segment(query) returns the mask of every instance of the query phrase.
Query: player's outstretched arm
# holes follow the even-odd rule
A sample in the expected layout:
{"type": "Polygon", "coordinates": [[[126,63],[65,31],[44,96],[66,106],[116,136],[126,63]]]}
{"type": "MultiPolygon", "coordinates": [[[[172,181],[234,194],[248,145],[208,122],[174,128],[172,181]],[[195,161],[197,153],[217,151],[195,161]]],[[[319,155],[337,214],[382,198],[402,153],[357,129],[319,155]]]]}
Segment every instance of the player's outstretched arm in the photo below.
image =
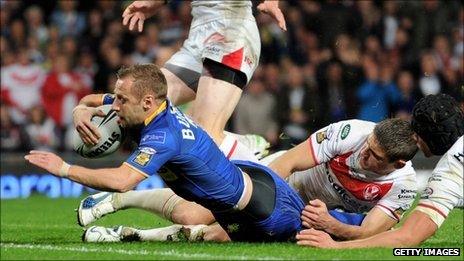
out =
{"type": "Polygon", "coordinates": [[[123,19],[123,25],[128,27],[130,31],[134,30],[137,24],[138,31],[142,33],[143,29],[144,21],[149,18],[153,16],[159,8],[168,1],[162,0],[151,0],[149,1],[135,1],[128,6],[124,11],[122,15],[123,19]]]}
{"type": "Polygon", "coordinates": [[[309,202],[309,203],[302,212],[302,220],[305,227],[323,230],[339,238],[344,240],[365,238],[387,230],[395,225],[396,221],[388,216],[380,209],[376,207],[371,210],[366,216],[360,226],[346,224],[339,221],[330,215],[324,202],[317,199],[309,202]]]}
{"type": "Polygon", "coordinates": [[[402,227],[394,230],[386,231],[368,238],[358,240],[339,242],[334,241],[326,232],[313,229],[307,229],[302,231],[296,236],[297,240],[297,244],[305,246],[310,246],[322,248],[358,248],[381,247],[412,247],[418,245],[433,235],[437,231],[437,226],[426,214],[416,210],[408,217],[402,227]]]}
{"type": "Polygon", "coordinates": [[[90,169],[75,165],[72,166],[63,161],[60,157],[53,153],[42,151],[34,151],[34,150],[24,157],[26,160],[35,165],[46,170],[52,174],[59,177],[64,177],[79,183],[83,185],[91,187],[98,190],[108,191],[125,192],[130,190],[143,180],[145,177],[134,169],[124,164],[117,168],[90,169]]]}
{"type": "Polygon", "coordinates": [[[285,178],[289,176],[294,172],[299,171],[306,170],[315,166],[316,162],[310,148],[310,138],[291,149],[287,151],[279,157],[272,161],[268,166],[277,173],[280,177],[285,178]]]}
{"type": "Polygon", "coordinates": [[[277,22],[279,26],[282,30],[286,31],[286,23],[285,18],[281,10],[278,6],[279,2],[278,0],[265,0],[264,2],[259,4],[257,8],[258,8],[258,10],[271,16],[277,22]]]}

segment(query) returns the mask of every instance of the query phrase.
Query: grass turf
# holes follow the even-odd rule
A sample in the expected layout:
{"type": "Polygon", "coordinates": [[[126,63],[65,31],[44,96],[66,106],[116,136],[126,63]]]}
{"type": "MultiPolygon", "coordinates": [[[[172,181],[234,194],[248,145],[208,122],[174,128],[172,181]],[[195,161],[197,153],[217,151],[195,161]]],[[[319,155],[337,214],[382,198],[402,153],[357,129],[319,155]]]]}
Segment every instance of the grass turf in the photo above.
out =
{"type": "MultiPolygon", "coordinates": [[[[300,247],[292,243],[232,243],[222,244],[218,243],[148,242],[88,244],[81,243],[82,228],[77,225],[74,209],[78,206],[79,199],[51,199],[40,196],[34,196],[28,199],[6,200],[1,200],[1,232],[0,259],[4,260],[11,259],[39,260],[50,259],[131,259],[179,259],[190,260],[257,259],[273,260],[290,259],[329,259],[358,260],[362,259],[375,260],[431,259],[429,257],[396,257],[392,255],[392,250],[383,248],[343,250],[326,250],[300,247]]],[[[421,247],[461,247],[461,257],[433,257],[433,259],[449,259],[462,260],[463,230],[463,209],[457,209],[452,211],[449,217],[435,236],[425,242],[421,247]]],[[[145,211],[135,210],[126,210],[105,217],[94,224],[112,226],[121,224],[146,228],[163,226],[171,224],[145,211]]]]}

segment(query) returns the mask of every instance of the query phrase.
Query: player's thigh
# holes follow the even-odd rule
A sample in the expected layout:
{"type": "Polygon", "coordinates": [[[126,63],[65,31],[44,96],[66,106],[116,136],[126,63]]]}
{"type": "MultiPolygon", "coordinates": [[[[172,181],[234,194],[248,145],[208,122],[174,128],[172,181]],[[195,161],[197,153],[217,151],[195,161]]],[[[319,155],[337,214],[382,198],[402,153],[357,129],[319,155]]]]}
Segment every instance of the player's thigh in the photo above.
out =
{"type": "MultiPolygon", "coordinates": [[[[182,71],[183,67],[178,67],[171,65],[167,64],[164,66],[168,68],[161,68],[162,71],[166,78],[167,83],[168,87],[167,94],[168,99],[176,106],[184,104],[191,101],[195,99],[196,94],[194,88],[191,87],[186,80],[179,77],[178,75],[193,75],[191,76],[185,76],[189,78],[195,77],[191,71],[183,70],[182,71]],[[173,68],[177,68],[176,72],[173,68]]],[[[197,84],[198,80],[196,80],[195,89],[197,84]]]]}
{"type": "Polygon", "coordinates": [[[225,126],[241,96],[242,90],[230,83],[207,76],[202,76],[200,80],[193,112],[193,117],[197,123],[199,123],[208,133],[214,137],[215,134],[222,135],[222,132],[225,126]]]}
{"type": "Polygon", "coordinates": [[[186,39],[181,49],[177,52],[167,61],[162,70],[165,75],[168,85],[168,97],[176,106],[195,99],[195,94],[197,90],[198,83],[202,70],[203,66],[200,59],[200,52],[197,47],[193,44],[191,39],[186,39]]]}
{"type": "MultiPolygon", "coordinates": [[[[259,61],[260,49],[260,44],[259,33],[254,19],[224,19],[204,24],[206,31],[210,33],[203,42],[203,49],[201,56],[204,64],[207,59],[223,65],[228,68],[237,73],[241,73],[246,76],[246,83],[250,80],[256,68],[259,61]]],[[[208,132],[221,132],[236,106],[241,96],[243,86],[237,86],[234,81],[227,79],[220,79],[206,71],[204,66],[197,92],[197,100],[194,112],[194,117],[208,132]]]]}

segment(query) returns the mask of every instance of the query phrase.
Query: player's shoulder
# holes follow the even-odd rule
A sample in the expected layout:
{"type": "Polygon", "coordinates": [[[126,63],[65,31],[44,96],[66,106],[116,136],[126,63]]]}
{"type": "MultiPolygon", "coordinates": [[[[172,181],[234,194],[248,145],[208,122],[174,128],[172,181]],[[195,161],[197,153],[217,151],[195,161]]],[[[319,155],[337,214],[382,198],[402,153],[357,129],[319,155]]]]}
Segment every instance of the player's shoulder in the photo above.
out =
{"type": "Polygon", "coordinates": [[[460,179],[462,183],[463,168],[464,164],[464,150],[463,137],[461,136],[454,144],[440,159],[433,171],[434,175],[457,175],[460,179]]]}
{"type": "Polygon", "coordinates": [[[160,148],[162,147],[166,149],[172,149],[176,148],[178,144],[177,139],[176,131],[172,131],[172,123],[167,120],[169,119],[162,117],[164,118],[159,120],[154,124],[150,124],[146,126],[140,138],[140,142],[139,146],[143,147],[147,147],[160,148]]]}
{"type": "Polygon", "coordinates": [[[375,126],[375,123],[367,121],[355,119],[348,120],[340,121],[333,124],[328,128],[332,130],[336,136],[337,141],[344,141],[344,140],[353,142],[357,140],[364,140],[373,130],[375,126]]]}
{"type": "Polygon", "coordinates": [[[375,127],[376,123],[369,121],[362,120],[358,119],[349,119],[347,120],[340,121],[337,123],[343,126],[348,126],[348,125],[352,128],[361,129],[368,128],[370,132],[375,127]]]}
{"type": "Polygon", "coordinates": [[[464,136],[461,136],[453,145],[445,154],[448,158],[459,161],[462,165],[464,162],[464,136]]]}

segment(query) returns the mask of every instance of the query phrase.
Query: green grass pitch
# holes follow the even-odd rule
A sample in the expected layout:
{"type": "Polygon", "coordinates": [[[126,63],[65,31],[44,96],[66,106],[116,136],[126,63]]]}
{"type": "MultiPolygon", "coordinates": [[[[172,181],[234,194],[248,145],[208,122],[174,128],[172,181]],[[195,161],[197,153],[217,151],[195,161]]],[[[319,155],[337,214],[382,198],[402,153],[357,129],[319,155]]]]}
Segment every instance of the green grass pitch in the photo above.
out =
{"type": "MultiPolygon", "coordinates": [[[[40,196],[34,196],[28,199],[8,200],[1,200],[1,247],[0,256],[1,260],[16,259],[33,260],[56,259],[124,259],[128,260],[139,259],[161,260],[165,259],[200,260],[223,260],[227,259],[240,260],[271,260],[294,259],[306,260],[310,259],[339,260],[388,260],[425,259],[428,257],[396,257],[392,255],[392,250],[384,248],[352,250],[325,250],[301,247],[291,243],[229,243],[225,244],[201,242],[197,243],[173,242],[149,242],[86,244],[81,242],[81,236],[83,229],[77,225],[75,209],[80,199],[51,199],[40,196]]],[[[463,209],[455,209],[451,214],[436,235],[424,243],[421,247],[461,247],[461,256],[452,258],[446,257],[432,259],[449,259],[462,260],[463,230],[463,209]]],[[[95,223],[99,225],[112,226],[121,224],[146,228],[171,224],[145,211],[135,210],[125,210],[103,218],[95,223]]]]}

